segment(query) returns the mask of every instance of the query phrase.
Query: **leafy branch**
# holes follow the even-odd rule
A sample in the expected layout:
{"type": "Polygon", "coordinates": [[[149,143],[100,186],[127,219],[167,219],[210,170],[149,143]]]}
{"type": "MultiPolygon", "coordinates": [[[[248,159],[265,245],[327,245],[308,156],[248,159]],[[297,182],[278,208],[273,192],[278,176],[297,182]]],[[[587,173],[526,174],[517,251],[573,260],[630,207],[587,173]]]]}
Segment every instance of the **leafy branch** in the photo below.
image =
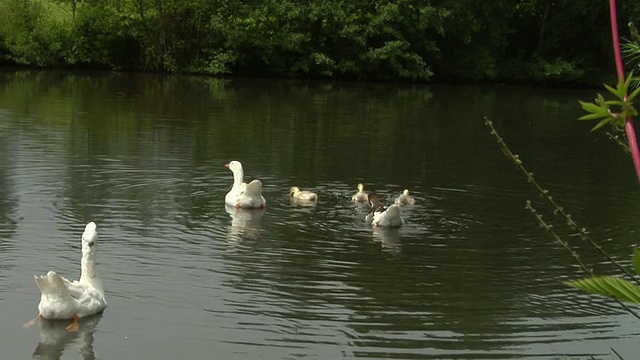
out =
{"type": "Polygon", "coordinates": [[[598,94],[595,102],[587,102],[579,101],[580,105],[588,114],[577,119],[579,120],[600,120],[590,131],[594,131],[610,123],[617,132],[623,132],[627,119],[638,114],[637,110],[633,106],[633,101],[640,93],[640,87],[636,88],[630,95],[627,95],[631,84],[639,79],[630,74],[626,80],[624,79],[619,80],[615,88],[605,84],[604,87],[617,98],[613,100],[605,100],[604,95],[598,94]]]}
{"type": "MultiPolygon", "coordinates": [[[[592,130],[592,131],[611,123],[618,133],[625,131],[627,137],[628,149],[631,153],[638,179],[640,182],[640,152],[637,144],[633,122],[633,117],[639,115],[633,106],[633,101],[640,92],[640,86],[629,94],[630,85],[639,80],[631,74],[625,79],[617,23],[616,4],[615,0],[609,0],[612,36],[618,83],[615,89],[605,84],[606,89],[615,96],[615,100],[605,100],[603,96],[599,94],[595,103],[580,102],[583,109],[589,113],[579,118],[579,120],[600,120],[592,130]],[[618,111],[611,111],[613,106],[617,107],[618,111]]],[[[610,276],[601,276],[582,279],[565,283],[566,285],[578,288],[591,293],[614,298],[620,301],[625,301],[640,304],[640,288],[637,284],[621,278],[610,276]]],[[[634,248],[634,266],[636,274],[640,276],[640,252],[639,248],[634,248]]],[[[638,33],[633,24],[629,23],[630,32],[636,42],[639,38],[638,33]]],[[[618,137],[609,135],[620,143],[618,137]]]]}
{"type": "MultiPolygon", "coordinates": [[[[611,276],[599,276],[565,282],[566,285],[580,289],[591,293],[613,298],[617,300],[624,301],[636,304],[640,304],[640,287],[637,285],[625,279],[611,276]]],[[[640,275],[640,249],[634,247],[634,266],[636,274],[640,275]]]]}
{"type": "MultiPolygon", "coordinates": [[[[612,39],[618,84],[617,88],[612,93],[619,98],[609,105],[619,105],[623,110],[619,113],[611,112],[606,102],[600,101],[602,98],[599,94],[599,100],[597,106],[606,108],[607,112],[606,117],[601,108],[589,108],[597,112],[590,115],[599,114],[595,119],[601,118],[600,122],[594,129],[607,123],[612,123],[618,128],[623,127],[627,138],[629,148],[638,180],[640,183],[640,150],[636,139],[635,130],[633,123],[633,117],[638,113],[633,109],[631,101],[638,93],[637,89],[631,95],[628,95],[629,86],[633,78],[630,74],[627,80],[625,79],[620,40],[618,29],[617,9],[615,0],[609,0],[609,9],[612,39]]],[[[638,38],[638,33],[631,22],[629,25],[633,37],[638,38]]]]}
{"type": "MultiPolygon", "coordinates": [[[[608,261],[616,266],[629,280],[623,278],[611,276],[595,276],[592,270],[588,268],[573,249],[552,230],[552,226],[543,220],[542,216],[533,207],[528,200],[526,208],[532,212],[542,227],[552,234],[556,242],[562,245],[590,277],[563,283],[569,286],[595,294],[612,298],[631,314],[640,319],[638,315],[622,302],[629,302],[640,305],[640,289],[637,278],[629,271],[617,262],[586,234],[586,229],[578,227],[568,214],[553,199],[535,180],[532,173],[528,172],[523,165],[519,157],[512,152],[497,132],[490,120],[485,117],[485,124],[491,128],[491,133],[497,140],[501,147],[504,154],[511,159],[538,191],[554,208],[554,214],[562,216],[567,220],[567,224],[578,231],[581,238],[585,240],[601,253],[608,261]]],[[[640,153],[636,139],[633,118],[639,114],[633,106],[633,101],[640,93],[640,88],[636,88],[629,94],[631,83],[639,81],[631,74],[625,79],[623,69],[618,33],[615,0],[609,0],[613,43],[618,82],[615,88],[604,84],[605,88],[614,96],[615,100],[606,100],[601,94],[597,95],[596,101],[591,103],[580,101],[581,106],[588,113],[578,120],[595,120],[599,121],[590,131],[594,131],[608,124],[614,128],[617,134],[609,136],[630,151],[638,179],[640,183],[640,153]],[[622,133],[626,135],[627,145],[622,141],[618,135],[622,133]]],[[[633,249],[635,274],[640,275],[640,251],[637,247],[633,249]]],[[[621,360],[622,358],[613,348],[612,350],[621,360]]],[[[632,31],[636,29],[630,24],[632,31]]],[[[636,31],[634,35],[639,39],[636,31]]]]}

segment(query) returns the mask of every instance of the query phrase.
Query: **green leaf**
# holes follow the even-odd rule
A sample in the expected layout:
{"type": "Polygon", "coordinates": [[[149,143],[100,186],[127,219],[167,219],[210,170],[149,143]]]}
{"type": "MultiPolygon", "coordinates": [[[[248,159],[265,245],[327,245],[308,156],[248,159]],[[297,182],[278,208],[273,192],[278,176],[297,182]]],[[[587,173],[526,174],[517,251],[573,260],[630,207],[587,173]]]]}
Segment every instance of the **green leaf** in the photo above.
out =
{"type": "Polygon", "coordinates": [[[640,87],[638,87],[628,96],[627,101],[627,102],[631,102],[640,92],[640,87]]]}
{"type": "Polygon", "coordinates": [[[608,105],[623,106],[624,103],[622,101],[616,100],[608,100],[610,101],[605,101],[605,104],[608,105]]]}
{"type": "MultiPolygon", "coordinates": [[[[604,84],[604,86],[609,92],[617,97],[619,97],[618,95],[618,91],[617,89],[610,86],[606,84],[604,84]]],[[[620,83],[617,84],[620,85],[620,83]]]]}
{"type": "Polygon", "coordinates": [[[609,276],[602,276],[600,277],[596,277],[588,278],[567,282],[565,284],[572,287],[578,288],[590,293],[615,298],[619,300],[640,304],[640,287],[627,280],[621,278],[609,276]]]}
{"type": "Polygon", "coordinates": [[[600,128],[610,122],[613,119],[610,117],[608,117],[600,121],[597,125],[593,127],[590,131],[594,131],[600,128]]]}
{"type": "Polygon", "coordinates": [[[633,250],[633,262],[636,273],[636,274],[640,275],[640,250],[638,247],[634,247],[633,250]]]}
{"type": "Polygon", "coordinates": [[[601,94],[597,94],[598,104],[600,107],[606,110],[606,101],[602,95],[601,94]]]}
{"type": "Polygon", "coordinates": [[[624,93],[622,94],[627,94],[628,92],[628,90],[634,80],[633,73],[631,72],[625,81],[624,86],[624,93]]]}
{"type": "Polygon", "coordinates": [[[598,105],[598,104],[579,101],[579,102],[584,110],[588,112],[596,114],[600,114],[604,116],[608,115],[608,110],[602,105],[598,105]]]}
{"type": "Polygon", "coordinates": [[[580,120],[593,120],[603,118],[608,116],[608,114],[603,116],[604,115],[598,114],[593,113],[591,114],[587,114],[577,119],[580,120]]]}

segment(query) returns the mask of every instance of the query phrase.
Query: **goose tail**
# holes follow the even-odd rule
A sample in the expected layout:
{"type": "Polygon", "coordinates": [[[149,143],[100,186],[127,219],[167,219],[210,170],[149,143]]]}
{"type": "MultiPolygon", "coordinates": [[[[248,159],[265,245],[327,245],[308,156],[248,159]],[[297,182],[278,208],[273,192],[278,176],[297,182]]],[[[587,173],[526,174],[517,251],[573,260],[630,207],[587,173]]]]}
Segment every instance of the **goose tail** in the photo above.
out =
{"type": "Polygon", "coordinates": [[[246,185],[245,190],[245,194],[248,195],[260,195],[262,190],[262,184],[260,180],[255,179],[246,185]]]}
{"type": "Polygon", "coordinates": [[[46,275],[40,276],[34,276],[37,285],[43,295],[51,295],[66,296],[70,296],[66,287],[64,281],[61,276],[57,275],[54,271],[49,271],[46,275]]]}

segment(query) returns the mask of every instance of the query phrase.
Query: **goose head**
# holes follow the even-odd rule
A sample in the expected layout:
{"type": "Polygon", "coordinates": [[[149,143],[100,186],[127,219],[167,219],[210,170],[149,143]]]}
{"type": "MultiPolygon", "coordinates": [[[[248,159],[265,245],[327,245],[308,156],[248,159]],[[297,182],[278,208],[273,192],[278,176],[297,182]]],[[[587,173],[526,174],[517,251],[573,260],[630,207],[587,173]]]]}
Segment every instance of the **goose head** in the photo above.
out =
{"type": "Polygon", "coordinates": [[[244,173],[242,164],[238,161],[233,160],[235,161],[230,161],[229,163],[225,164],[225,167],[232,171],[234,180],[234,187],[238,187],[239,186],[243,183],[244,173]]]}
{"type": "Polygon", "coordinates": [[[82,250],[83,254],[87,254],[95,252],[97,242],[98,238],[98,234],[96,230],[98,228],[94,222],[89,222],[86,226],[84,231],[82,235],[82,250]]]}
{"type": "Polygon", "coordinates": [[[403,194],[403,195],[408,196],[409,196],[409,191],[408,189],[404,189],[403,194]]]}
{"type": "Polygon", "coordinates": [[[241,172],[243,169],[242,165],[239,161],[235,161],[235,160],[225,164],[225,167],[229,169],[233,172],[235,173],[237,172],[241,172]]]}
{"type": "Polygon", "coordinates": [[[364,190],[364,185],[362,183],[358,183],[357,187],[359,192],[363,192],[364,190]]]}
{"type": "Polygon", "coordinates": [[[291,187],[289,192],[291,196],[295,195],[295,194],[300,192],[300,189],[299,188],[294,186],[295,187],[291,187]]]}

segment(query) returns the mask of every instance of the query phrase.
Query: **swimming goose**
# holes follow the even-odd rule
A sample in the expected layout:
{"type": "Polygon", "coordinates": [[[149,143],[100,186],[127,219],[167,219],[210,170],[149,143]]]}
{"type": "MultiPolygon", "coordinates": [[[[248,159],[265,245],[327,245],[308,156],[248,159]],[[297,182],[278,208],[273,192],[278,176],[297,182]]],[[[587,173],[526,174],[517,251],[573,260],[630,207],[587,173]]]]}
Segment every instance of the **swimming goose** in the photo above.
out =
{"type": "Polygon", "coordinates": [[[72,282],[52,271],[42,276],[34,276],[37,285],[41,292],[41,299],[38,307],[39,315],[25,325],[25,329],[31,326],[39,318],[55,320],[67,320],[72,319],[73,323],[66,328],[71,331],[78,331],[79,318],[93,315],[101,312],[106,308],[107,304],[101,279],[97,275],[95,271],[95,258],[97,247],[98,235],[95,222],[90,222],[86,226],[82,236],[82,248],[81,271],[80,279],[72,282]]]}
{"type": "Polygon", "coordinates": [[[290,195],[295,199],[305,201],[312,201],[314,202],[318,200],[318,197],[316,193],[310,191],[304,190],[300,190],[297,186],[296,188],[295,186],[290,188],[290,195]]]}
{"type": "Polygon", "coordinates": [[[231,190],[225,195],[225,204],[238,208],[263,208],[266,206],[266,202],[261,193],[262,191],[262,184],[260,180],[254,180],[247,184],[243,182],[244,174],[242,164],[238,161],[233,161],[224,165],[233,172],[234,181],[231,190]]]}
{"type": "Polygon", "coordinates": [[[352,202],[367,202],[367,194],[368,193],[364,192],[364,185],[361,183],[357,184],[358,192],[352,196],[352,202]]]}
{"type": "Polygon", "coordinates": [[[414,205],[415,203],[415,199],[409,194],[409,190],[405,189],[402,194],[395,199],[395,204],[402,205],[407,204],[414,205]]]}
{"type": "Polygon", "coordinates": [[[393,204],[388,207],[383,206],[380,200],[380,195],[373,193],[368,195],[367,199],[371,207],[371,209],[366,216],[365,220],[374,226],[387,227],[399,227],[405,222],[400,215],[399,205],[393,204]]]}

